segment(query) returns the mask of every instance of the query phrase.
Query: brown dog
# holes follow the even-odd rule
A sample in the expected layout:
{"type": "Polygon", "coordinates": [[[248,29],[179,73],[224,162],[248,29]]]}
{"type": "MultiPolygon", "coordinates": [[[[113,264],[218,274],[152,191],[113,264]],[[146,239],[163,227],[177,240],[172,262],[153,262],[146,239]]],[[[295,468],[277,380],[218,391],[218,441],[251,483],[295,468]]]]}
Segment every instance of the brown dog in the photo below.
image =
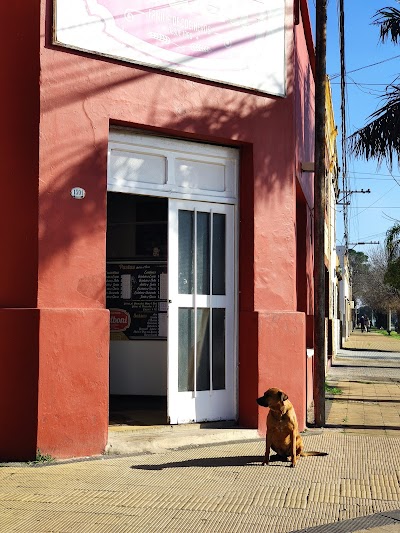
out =
{"type": "Polygon", "coordinates": [[[297,458],[301,456],[320,455],[328,455],[323,452],[303,452],[303,442],[298,430],[298,424],[294,408],[288,397],[284,392],[277,388],[270,388],[265,392],[263,396],[257,399],[257,403],[261,406],[270,408],[267,418],[266,445],[265,457],[262,465],[269,464],[269,456],[271,447],[281,458],[290,458],[293,468],[296,464],[297,458]]]}

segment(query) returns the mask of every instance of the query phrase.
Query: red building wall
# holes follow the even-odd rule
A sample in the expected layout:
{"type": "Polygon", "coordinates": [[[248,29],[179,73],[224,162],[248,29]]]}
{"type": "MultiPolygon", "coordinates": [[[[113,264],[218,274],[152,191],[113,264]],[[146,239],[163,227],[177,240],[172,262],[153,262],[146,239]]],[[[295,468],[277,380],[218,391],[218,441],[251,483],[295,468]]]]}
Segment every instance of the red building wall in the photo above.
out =
{"type": "MultiPolygon", "coordinates": [[[[109,127],[114,124],[154,131],[168,135],[237,146],[241,148],[239,264],[239,422],[250,427],[264,428],[265,413],[258,410],[255,398],[270,386],[282,386],[294,403],[301,427],[305,425],[305,314],[297,311],[296,268],[296,179],[311,205],[311,179],[299,172],[299,161],[313,156],[309,139],[313,128],[310,87],[314,82],[307,66],[310,61],[302,23],[293,29],[293,8],[288,1],[286,46],[288,91],[285,98],[266,96],[173,75],[55,47],[51,43],[52,1],[25,1],[7,4],[8,38],[13,50],[13,60],[9,59],[8,107],[2,137],[7,147],[2,177],[8,197],[2,216],[2,227],[13,227],[13,237],[2,232],[0,245],[10,259],[0,264],[1,278],[10,282],[1,293],[0,329],[3,347],[1,357],[9,357],[5,387],[0,388],[1,405],[12,397],[18,410],[29,423],[18,425],[13,436],[0,443],[1,458],[32,458],[37,448],[58,457],[100,454],[106,445],[108,417],[108,341],[109,319],[105,304],[106,168],[109,127]],[[85,203],[72,200],[70,189],[79,185],[86,190],[85,203]],[[16,440],[26,443],[15,447],[16,440]]],[[[1,409],[0,425],[7,428],[15,415],[1,409]]],[[[312,264],[307,250],[307,269],[312,264]]]]}
{"type": "MultiPolygon", "coordinates": [[[[295,87],[296,101],[295,106],[296,128],[295,136],[297,145],[296,158],[297,197],[302,206],[302,225],[296,228],[297,234],[301,236],[301,243],[298,243],[298,251],[302,256],[302,268],[300,269],[301,283],[298,289],[298,305],[305,314],[306,324],[306,347],[313,349],[314,299],[313,268],[313,206],[314,202],[313,185],[314,173],[302,171],[302,162],[314,162],[314,119],[315,107],[314,74],[315,62],[310,24],[307,12],[306,2],[301,2],[300,19],[295,34],[295,87]]],[[[313,400],[313,357],[308,357],[306,361],[306,402],[308,408],[313,400]]]]}

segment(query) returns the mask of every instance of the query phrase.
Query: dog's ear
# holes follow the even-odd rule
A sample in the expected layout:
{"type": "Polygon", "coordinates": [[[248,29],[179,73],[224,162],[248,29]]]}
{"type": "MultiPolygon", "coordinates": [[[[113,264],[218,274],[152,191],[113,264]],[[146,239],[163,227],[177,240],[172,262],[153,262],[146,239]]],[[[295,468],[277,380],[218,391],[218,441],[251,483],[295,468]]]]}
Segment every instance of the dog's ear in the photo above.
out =
{"type": "Polygon", "coordinates": [[[288,396],[283,392],[281,392],[280,397],[281,401],[283,402],[288,399],[288,396]]]}

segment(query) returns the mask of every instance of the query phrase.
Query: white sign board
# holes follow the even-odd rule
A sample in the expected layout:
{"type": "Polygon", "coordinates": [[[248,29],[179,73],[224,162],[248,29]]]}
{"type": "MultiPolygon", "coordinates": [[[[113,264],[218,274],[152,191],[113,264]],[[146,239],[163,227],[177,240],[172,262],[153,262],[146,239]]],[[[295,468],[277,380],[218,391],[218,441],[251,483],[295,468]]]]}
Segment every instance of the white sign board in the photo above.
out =
{"type": "Polygon", "coordinates": [[[285,0],[177,0],[169,2],[165,0],[54,0],[55,12],[54,43],[61,45],[131,62],[271,94],[283,96],[285,92],[285,51],[284,42],[285,0]]]}

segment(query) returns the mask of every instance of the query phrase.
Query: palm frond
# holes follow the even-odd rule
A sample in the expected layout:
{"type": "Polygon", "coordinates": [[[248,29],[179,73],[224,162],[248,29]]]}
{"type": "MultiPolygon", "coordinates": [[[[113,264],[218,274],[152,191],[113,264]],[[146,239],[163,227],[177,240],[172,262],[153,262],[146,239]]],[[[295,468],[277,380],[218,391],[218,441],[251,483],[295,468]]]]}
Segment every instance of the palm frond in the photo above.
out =
{"type": "Polygon", "coordinates": [[[387,266],[384,278],[384,282],[399,291],[400,287],[400,224],[396,224],[387,230],[385,241],[385,248],[387,256],[387,266]]]}
{"type": "Polygon", "coordinates": [[[393,7],[386,7],[377,11],[374,18],[372,24],[380,26],[380,39],[383,43],[390,38],[396,44],[400,39],[400,10],[393,7]]]}
{"type": "Polygon", "coordinates": [[[397,159],[400,163],[400,86],[394,86],[388,93],[383,96],[385,103],[382,107],[369,116],[370,121],[367,125],[353,133],[349,138],[349,148],[356,157],[361,157],[367,160],[373,159],[377,159],[379,165],[385,159],[390,169],[392,168],[394,155],[397,154],[397,159]]]}
{"type": "Polygon", "coordinates": [[[387,253],[388,260],[389,262],[399,258],[400,254],[400,224],[396,224],[389,228],[386,232],[385,244],[385,248],[387,253]]]}

